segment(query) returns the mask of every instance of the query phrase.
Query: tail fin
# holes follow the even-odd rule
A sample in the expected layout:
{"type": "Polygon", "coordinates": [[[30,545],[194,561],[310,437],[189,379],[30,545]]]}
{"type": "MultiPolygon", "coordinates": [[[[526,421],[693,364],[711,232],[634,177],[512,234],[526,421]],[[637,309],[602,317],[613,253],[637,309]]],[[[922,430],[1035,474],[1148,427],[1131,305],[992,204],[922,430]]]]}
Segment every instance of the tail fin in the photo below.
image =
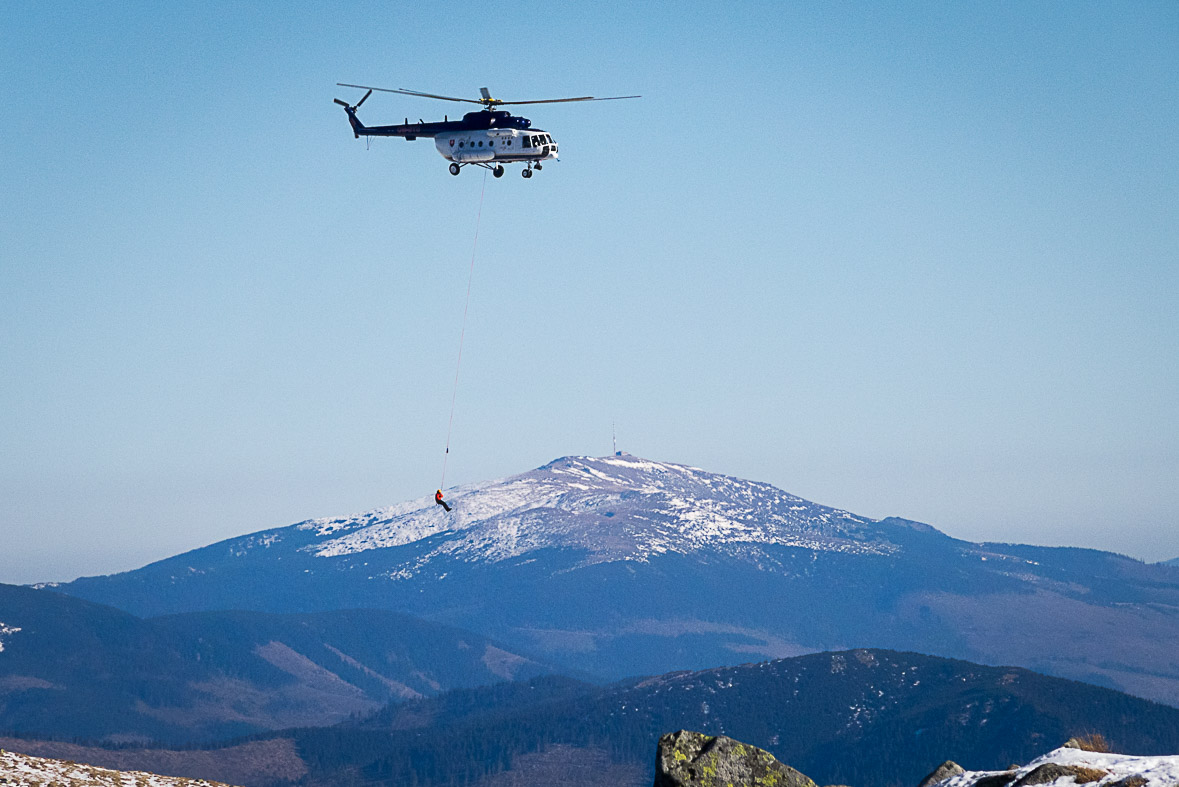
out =
{"type": "Polygon", "coordinates": [[[354,137],[357,138],[363,133],[367,131],[366,127],[359,121],[355,113],[355,108],[351,107],[347,107],[347,112],[350,124],[354,132],[354,137]]]}
{"type": "Polygon", "coordinates": [[[344,107],[348,117],[356,138],[367,131],[366,127],[360,122],[356,116],[356,111],[373,92],[371,89],[360,99],[356,105],[349,105],[345,102],[339,99],[333,99],[334,102],[344,107]]]}

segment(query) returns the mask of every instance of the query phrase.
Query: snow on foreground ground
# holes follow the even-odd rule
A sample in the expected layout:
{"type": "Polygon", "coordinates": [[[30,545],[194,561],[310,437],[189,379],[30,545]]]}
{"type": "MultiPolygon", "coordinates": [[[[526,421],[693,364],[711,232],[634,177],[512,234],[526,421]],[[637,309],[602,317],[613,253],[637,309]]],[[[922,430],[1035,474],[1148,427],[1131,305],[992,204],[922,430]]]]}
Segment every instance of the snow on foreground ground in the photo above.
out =
{"type": "Polygon", "coordinates": [[[1013,771],[969,771],[937,783],[935,787],[973,787],[984,780],[991,784],[990,778],[1005,775],[1010,777],[1005,783],[1010,785],[1035,784],[1047,787],[1071,787],[1077,783],[1103,787],[1121,785],[1140,787],[1179,787],[1179,755],[1163,756],[1139,756],[1085,751],[1073,748],[1058,748],[1013,771]],[[1050,763],[1063,766],[1076,766],[1106,773],[1099,780],[1083,782],[1073,775],[1063,775],[1047,781],[1035,779],[1023,781],[1029,774],[1041,766],[1050,763]],[[1141,777],[1143,781],[1132,777],[1141,777]]]}
{"type": "Polygon", "coordinates": [[[53,784],[63,787],[223,787],[217,782],[160,775],[144,772],[111,770],[67,761],[42,758],[0,750],[0,783],[8,787],[46,787],[53,784]]]}

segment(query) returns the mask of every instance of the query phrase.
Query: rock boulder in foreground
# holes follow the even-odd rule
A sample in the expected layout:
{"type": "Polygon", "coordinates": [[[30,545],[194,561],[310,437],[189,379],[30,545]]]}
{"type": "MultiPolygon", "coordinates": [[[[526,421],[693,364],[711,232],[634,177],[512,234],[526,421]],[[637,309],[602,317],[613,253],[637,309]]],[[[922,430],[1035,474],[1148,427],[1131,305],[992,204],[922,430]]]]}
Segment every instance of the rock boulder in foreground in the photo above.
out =
{"type": "Polygon", "coordinates": [[[773,755],[759,748],[723,736],[713,737],[694,732],[682,730],[661,737],[658,746],[654,787],[817,787],[812,780],[798,771],[778,761],[773,755]]]}

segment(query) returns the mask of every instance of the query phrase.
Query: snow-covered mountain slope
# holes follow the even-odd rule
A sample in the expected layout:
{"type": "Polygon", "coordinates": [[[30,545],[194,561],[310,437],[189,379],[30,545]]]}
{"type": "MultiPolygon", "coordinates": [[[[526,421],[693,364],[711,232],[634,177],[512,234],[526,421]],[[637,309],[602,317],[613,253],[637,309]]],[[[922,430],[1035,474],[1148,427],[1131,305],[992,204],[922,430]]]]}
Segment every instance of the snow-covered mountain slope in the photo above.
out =
{"type": "MultiPolygon", "coordinates": [[[[527,473],[500,480],[456,488],[446,496],[454,510],[448,514],[429,497],[349,517],[312,520],[295,526],[314,533],[318,540],[301,548],[323,558],[357,554],[369,550],[400,546],[437,536],[437,543],[419,561],[450,554],[464,560],[497,562],[547,548],[583,550],[586,563],[649,559],[660,554],[774,545],[859,554],[885,554],[897,548],[885,541],[866,540],[868,520],[845,511],[815,504],[765,484],[710,473],[697,468],[621,455],[601,458],[566,457],[527,473]]],[[[401,579],[416,567],[406,566],[393,574],[401,579]]],[[[250,549],[274,543],[263,540],[245,546],[250,549]]]]}
{"type": "Polygon", "coordinates": [[[450,514],[427,497],[353,516],[311,520],[235,538],[118,575],[80,579],[58,590],[145,616],[220,608],[289,612],[365,607],[391,609],[470,629],[565,666],[611,678],[860,646],[914,650],[986,662],[1025,665],[1179,704],[1179,669],[1171,655],[1179,649],[1179,577],[1173,569],[1091,550],[963,542],[926,525],[898,518],[876,520],[810,502],[771,486],[690,467],[624,456],[562,458],[521,475],[447,490],[450,514]]]}

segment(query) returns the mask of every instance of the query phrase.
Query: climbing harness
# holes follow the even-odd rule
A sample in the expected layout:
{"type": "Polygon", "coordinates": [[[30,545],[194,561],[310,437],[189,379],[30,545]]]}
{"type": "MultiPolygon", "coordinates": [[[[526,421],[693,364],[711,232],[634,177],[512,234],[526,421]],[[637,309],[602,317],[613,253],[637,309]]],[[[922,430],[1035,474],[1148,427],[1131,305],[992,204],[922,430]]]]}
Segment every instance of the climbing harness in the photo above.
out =
{"type": "Polygon", "coordinates": [[[487,170],[485,170],[481,190],[471,257],[466,298],[464,306],[452,396],[452,402],[449,419],[442,471],[442,481],[439,485],[439,490],[445,488],[445,480],[454,415],[457,396],[457,389],[461,365],[463,344],[471,291],[481,217],[487,178],[487,170]]]}

